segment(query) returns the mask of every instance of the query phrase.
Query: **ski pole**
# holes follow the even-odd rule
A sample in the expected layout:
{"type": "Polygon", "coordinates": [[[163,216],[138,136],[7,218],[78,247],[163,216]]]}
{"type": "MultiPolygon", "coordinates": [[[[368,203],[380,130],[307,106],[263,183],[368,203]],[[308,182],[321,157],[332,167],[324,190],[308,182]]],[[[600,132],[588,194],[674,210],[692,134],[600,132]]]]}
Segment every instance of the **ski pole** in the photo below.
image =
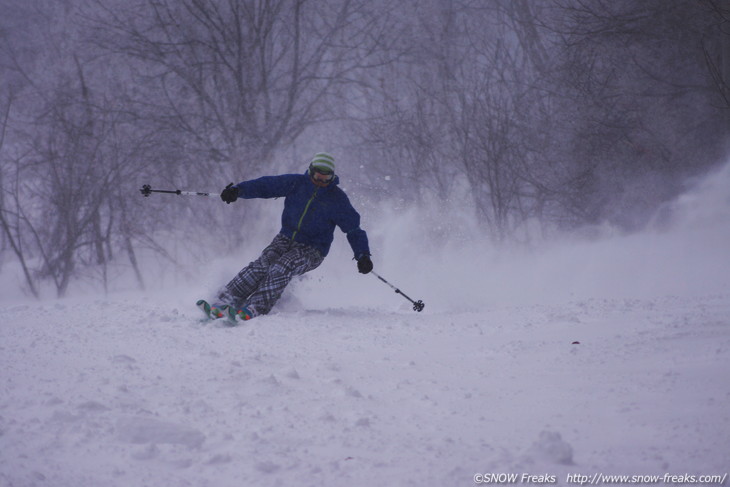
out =
{"type": "Polygon", "coordinates": [[[141,194],[145,197],[149,197],[153,193],[163,193],[180,195],[189,196],[191,195],[196,196],[202,196],[217,197],[221,195],[218,193],[200,192],[186,191],[182,191],[178,189],[174,190],[166,190],[152,189],[150,185],[146,184],[140,189],[141,194]]]}
{"type": "Polygon", "coordinates": [[[389,286],[394,289],[396,293],[401,295],[413,304],[413,310],[419,312],[423,310],[425,305],[422,300],[415,301],[409,297],[399,289],[390,283],[385,279],[374,271],[370,272],[376,276],[376,277],[389,286]]]}

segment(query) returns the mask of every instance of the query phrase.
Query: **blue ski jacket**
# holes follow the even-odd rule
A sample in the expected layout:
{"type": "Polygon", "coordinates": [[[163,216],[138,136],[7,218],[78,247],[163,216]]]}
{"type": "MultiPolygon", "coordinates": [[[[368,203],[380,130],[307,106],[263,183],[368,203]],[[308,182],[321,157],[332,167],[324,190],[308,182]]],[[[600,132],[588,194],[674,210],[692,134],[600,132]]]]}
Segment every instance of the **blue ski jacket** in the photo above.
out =
{"type": "Polygon", "coordinates": [[[335,226],[339,227],[346,235],[356,259],[370,254],[367,233],[360,228],[360,215],[353,207],[344,191],[338,187],[339,181],[337,175],[329,185],[321,187],[314,184],[307,173],[301,175],[297,174],[289,174],[274,176],[267,176],[237,184],[239,197],[246,199],[285,197],[284,208],[281,219],[282,227],[280,233],[294,241],[308,245],[318,250],[323,257],[327,255],[334,237],[335,226]]]}

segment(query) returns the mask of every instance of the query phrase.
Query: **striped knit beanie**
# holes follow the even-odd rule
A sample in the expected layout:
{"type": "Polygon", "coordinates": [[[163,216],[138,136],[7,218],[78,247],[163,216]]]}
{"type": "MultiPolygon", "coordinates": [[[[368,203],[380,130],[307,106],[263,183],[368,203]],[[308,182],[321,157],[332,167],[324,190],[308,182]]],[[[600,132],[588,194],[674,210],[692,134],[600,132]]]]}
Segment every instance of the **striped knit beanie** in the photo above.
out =
{"type": "Polygon", "coordinates": [[[314,169],[324,173],[334,173],[335,169],[335,164],[334,157],[329,154],[324,152],[316,153],[310,163],[310,170],[314,169]]]}

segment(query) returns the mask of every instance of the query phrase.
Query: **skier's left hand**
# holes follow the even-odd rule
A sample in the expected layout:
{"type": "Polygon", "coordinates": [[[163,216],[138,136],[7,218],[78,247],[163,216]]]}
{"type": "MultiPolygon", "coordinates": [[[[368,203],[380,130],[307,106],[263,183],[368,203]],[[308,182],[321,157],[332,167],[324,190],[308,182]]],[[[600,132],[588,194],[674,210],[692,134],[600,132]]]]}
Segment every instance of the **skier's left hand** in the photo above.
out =
{"type": "Polygon", "coordinates": [[[358,259],[357,263],[358,271],[363,274],[367,274],[373,270],[373,263],[368,255],[363,255],[358,259]]]}

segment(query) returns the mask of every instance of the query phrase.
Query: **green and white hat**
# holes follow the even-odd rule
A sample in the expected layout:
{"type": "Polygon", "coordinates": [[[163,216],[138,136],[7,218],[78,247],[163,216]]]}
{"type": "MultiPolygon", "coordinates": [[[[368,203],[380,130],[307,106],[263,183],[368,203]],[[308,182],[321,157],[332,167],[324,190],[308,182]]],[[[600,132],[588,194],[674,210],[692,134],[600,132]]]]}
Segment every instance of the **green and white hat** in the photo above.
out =
{"type": "Polygon", "coordinates": [[[334,173],[335,169],[335,164],[334,157],[328,153],[322,152],[318,152],[313,158],[310,163],[310,168],[324,173],[334,173]]]}

